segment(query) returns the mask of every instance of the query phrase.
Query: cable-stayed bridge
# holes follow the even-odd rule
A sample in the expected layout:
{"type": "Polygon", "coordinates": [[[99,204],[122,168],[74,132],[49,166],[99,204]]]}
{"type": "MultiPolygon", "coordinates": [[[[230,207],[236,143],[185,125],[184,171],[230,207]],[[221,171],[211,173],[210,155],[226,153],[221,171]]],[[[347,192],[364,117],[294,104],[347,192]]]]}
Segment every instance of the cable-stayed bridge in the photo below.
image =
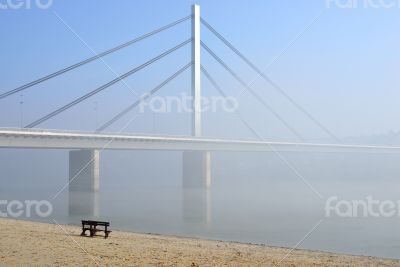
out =
{"type": "Polygon", "coordinates": [[[0,129],[0,148],[70,149],[70,189],[96,191],[99,185],[99,151],[110,149],[165,150],[178,150],[183,151],[183,184],[187,186],[206,187],[210,185],[211,174],[210,170],[211,158],[210,151],[261,151],[277,153],[288,151],[335,152],[372,152],[377,153],[400,152],[400,147],[361,145],[341,144],[338,138],[272,81],[253,63],[242,53],[200,16],[200,7],[194,4],[191,14],[162,27],[91,57],[14,89],[0,93],[0,100],[26,90],[109,55],[187,21],[191,21],[191,38],[181,41],[171,48],[151,59],[139,65],[101,86],[94,89],[19,129],[0,129]],[[274,142],[263,140],[256,130],[244,119],[238,111],[234,113],[256,138],[255,140],[236,140],[216,138],[202,138],[201,117],[201,76],[203,75],[224,98],[226,94],[216,80],[201,62],[200,58],[201,48],[205,51],[235,79],[257,101],[296,137],[301,141],[297,142],[274,142]],[[184,47],[191,45],[192,56],[189,61],[152,89],[143,97],[122,110],[102,125],[94,132],[78,132],[44,129],[36,129],[49,120],[107,89],[184,47]],[[150,98],[173,80],[189,69],[191,69],[192,111],[192,136],[159,136],[118,133],[105,133],[107,129],[137,107],[144,101],[150,98]],[[205,43],[200,39],[200,30],[202,24],[230,49],[255,72],[283,96],[300,112],[336,142],[334,143],[307,143],[298,131],[294,128],[261,97],[259,93],[248,84],[219,56],[205,43]]]}
{"type": "Polygon", "coordinates": [[[64,149],[131,150],[149,150],[192,151],[232,151],[255,152],[323,152],[327,153],[344,152],[392,153],[399,153],[400,147],[390,146],[366,145],[338,144],[315,143],[293,142],[281,142],[250,140],[211,138],[180,136],[166,136],[135,134],[101,133],[93,133],[73,131],[49,130],[31,129],[29,130],[9,128],[11,129],[0,129],[0,148],[64,149]]]}

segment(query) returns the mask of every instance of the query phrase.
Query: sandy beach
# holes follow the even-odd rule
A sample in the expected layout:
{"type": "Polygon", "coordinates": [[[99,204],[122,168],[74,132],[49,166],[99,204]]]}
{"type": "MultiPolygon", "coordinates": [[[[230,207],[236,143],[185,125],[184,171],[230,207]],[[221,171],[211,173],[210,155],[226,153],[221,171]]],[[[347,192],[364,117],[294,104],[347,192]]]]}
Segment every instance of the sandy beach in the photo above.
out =
{"type": "Polygon", "coordinates": [[[108,239],[100,238],[80,237],[80,227],[31,222],[7,219],[0,219],[1,238],[0,243],[0,266],[7,266],[292,266],[400,266],[400,261],[370,257],[352,256],[301,250],[293,250],[281,248],[230,242],[215,241],[146,234],[141,234],[113,231],[108,239]]]}

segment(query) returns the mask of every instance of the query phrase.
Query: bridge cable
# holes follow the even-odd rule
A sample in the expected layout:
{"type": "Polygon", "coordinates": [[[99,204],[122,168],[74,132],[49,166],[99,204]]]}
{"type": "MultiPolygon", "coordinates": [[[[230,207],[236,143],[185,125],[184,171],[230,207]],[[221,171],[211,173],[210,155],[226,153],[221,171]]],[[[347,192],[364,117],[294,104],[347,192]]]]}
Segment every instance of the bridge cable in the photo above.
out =
{"type": "Polygon", "coordinates": [[[80,97],[58,109],[24,127],[27,128],[32,128],[36,126],[66,110],[74,106],[92,96],[100,92],[114,84],[122,80],[144,68],[173,52],[184,46],[192,41],[190,37],[189,39],[168,50],[152,59],[133,69],[122,75],[92,91],[80,97]]]}
{"type": "MultiPolygon", "coordinates": [[[[227,98],[227,96],[220,87],[215,80],[209,73],[205,68],[205,67],[201,65],[201,70],[205,76],[213,86],[219,93],[222,97],[227,98]]],[[[260,137],[256,131],[247,123],[240,113],[236,110],[234,112],[240,120],[252,133],[257,139],[260,139],[260,137]]]]}
{"type": "Polygon", "coordinates": [[[103,57],[107,55],[122,49],[156,34],[168,29],[185,21],[191,18],[191,16],[187,16],[162,27],[150,32],[136,38],[127,42],[105,51],[99,54],[89,58],[65,68],[45,76],[36,80],[23,85],[19,87],[1,94],[0,95],[0,99],[2,99],[19,92],[27,89],[33,86],[55,77],[77,68],[84,65],[103,57]]]}
{"type": "MultiPolygon", "coordinates": [[[[269,142],[268,146],[271,150],[289,169],[304,182],[305,182],[308,187],[322,199],[323,199],[322,195],[310,184],[307,180],[297,169],[297,168],[284,157],[281,152],[274,148],[274,146],[270,143],[269,142]]],[[[234,112],[241,121],[253,134],[256,138],[257,139],[261,141],[265,141],[261,135],[242,117],[239,111],[235,110],[234,112]]],[[[213,85],[223,97],[227,97],[226,96],[219,86],[203,66],[201,66],[201,70],[213,85]]]]}
{"type": "Polygon", "coordinates": [[[239,57],[249,66],[256,72],[275,89],[289,101],[293,105],[304,114],[316,125],[337,142],[341,143],[340,139],[336,136],[325,126],[321,123],[313,116],[303,107],[299,104],[282,89],[279,85],[274,82],[257,67],[246,57],[237,49],[233,45],[211,26],[208,22],[201,18],[201,23],[205,26],[219,39],[235,53],[239,57]]]}
{"type": "Polygon", "coordinates": [[[262,98],[248,85],[230,68],[227,64],[212,51],[205,43],[201,41],[201,46],[224,68],[243,86],[247,89],[250,94],[255,98],[270,112],[283,124],[296,136],[300,139],[304,141],[305,139],[293,128],[289,125],[283,117],[282,117],[262,98]]]}
{"type": "Polygon", "coordinates": [[[181,74],[194,63],[190,62],[165,80],[150,91],[147,93],[142,97],[132,104],[130,105],[115,116],[110,120],[105,123],[100,127],[95,131],[97,132],[101,132],[117,121],[122,117],[133,109],[141,103],[149,98],[167,84],[181,74]]]}

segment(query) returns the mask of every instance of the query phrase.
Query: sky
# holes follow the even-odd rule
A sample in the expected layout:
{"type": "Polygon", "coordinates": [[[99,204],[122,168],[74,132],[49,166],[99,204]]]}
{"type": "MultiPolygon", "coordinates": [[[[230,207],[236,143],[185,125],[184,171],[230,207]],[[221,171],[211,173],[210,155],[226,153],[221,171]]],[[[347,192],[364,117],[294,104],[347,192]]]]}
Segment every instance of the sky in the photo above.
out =
{"type": "MultiPolygon", "coordinates": [[[[339,137],[370,135],[400,130],[398,123],[399,107],[399,45],[400,8],[343,8],[334,1],[180,1],[60,1],[54,0],[48,8],[42,9],[32,0],[30,8],[0,9],[1,60],[0,65],[1,79],[0,92],[7,91],[93,55],[93,51],[100,52],[141,35],[190,14],[192,4],[197,3],[201,8],[201,16],[262,70],[291,97],[330,131],[339,137]]],[[[190,37],[190,22],[185,22],[172,29],[104,58],[104,62],[96,61],[69,73],[28,89],[23,93],[0,100],[0,127],[18,127],[25,125],[114,78],[116,73],[124,73],[190,37]]],[[[187,46],[126,80],[131,89],[120,83],[39,126],[41,128],[54,128],[91,131],[190,61],[190,47],[187,46]]],[[[330,138],[325,133],[238,58],[203,26],[201,39],[235,70],[246,83],[252,82],[252,87],[274,110],[307,139],[330,138]]],[[[236,98],[244,118],[266,139],[296,140],[295,136],[278,120],[247,92],[241,94],[243,87],[224,71],[203,49],[202,62],[228,95],[236,98]]],[[[141,112],[136,110],[108,130],[146,133],[190,135],[190,114],[141,112]]],[[[251,134],[232,113],[203,113],[204,136],[252,138],[251,134]]],[[[162,89],[158,95],[171,96],[190,93],[190,70],[162,89]]],[[[202,89],[205,96],[219,95],[202,76],[202,89]]],[[[11,2],[2,0],[5,5],[11,2]]]]}

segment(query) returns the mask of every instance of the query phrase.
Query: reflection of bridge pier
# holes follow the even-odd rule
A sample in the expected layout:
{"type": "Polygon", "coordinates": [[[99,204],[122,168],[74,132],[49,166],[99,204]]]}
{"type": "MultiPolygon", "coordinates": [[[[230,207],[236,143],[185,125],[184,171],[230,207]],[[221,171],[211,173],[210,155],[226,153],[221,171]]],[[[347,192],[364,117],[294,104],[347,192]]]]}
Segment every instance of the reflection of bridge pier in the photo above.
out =
{"type": "Polygon", "coordinates": [[[208,225],[211,221],[211,193],[209,189],[201,188],[183,188],[182,195],[182,215],[184,222],[190,222],[189,225],[193,225],[193,223],[204,224],[208,225]]]}
{"type": "Polygon", "coordinates": [[[69,190],[73,192],[95,192],[99,191],[99,150],[71,150],[69,153],[69,190]]]}
{"type": "MultiPolygon", "coordinates": [[[[81,150],[70,150],[69,155],[69,216],[76,216],[95,217],[99,216],[99,198],[98,194],[100,181],[99,170],[100,159],[99,156],[99,150],[87,149],[81,150]]],[[[184,151],[182,158],[182,174],[183,196],[183,215],[185,219],[194,220],[201,222],[208,222],[210,219],[210,194],[209,189],[211,182],[211,156],[209,151],[184,151]]]]}
{"type": "MultiPolygon", "coordinates": [[[[95,218],[99,218],[99,192],[84,192],[70,191],[69,194],[68,210],[70,218],[79,217],[83,217],[87,219],[95,218]]],[[[76,223],[76,220],[73,221],[76,223]]]]}
{"type": "Polygon", "coordinates": [[[98,194],[99,188],[99,150],[70,150],[69,155],[69,216],[85,216],[85,218],[98,217],[99,215],[99,198],[98,194]]]}
{"type": "Polygon", "coordinates": [[[210,152],[206,151],[183,151],[182,168],[182,179],[183,179],[182,183],[184,188],[209,188],[211,183],[211,157],[210,152]]]}

